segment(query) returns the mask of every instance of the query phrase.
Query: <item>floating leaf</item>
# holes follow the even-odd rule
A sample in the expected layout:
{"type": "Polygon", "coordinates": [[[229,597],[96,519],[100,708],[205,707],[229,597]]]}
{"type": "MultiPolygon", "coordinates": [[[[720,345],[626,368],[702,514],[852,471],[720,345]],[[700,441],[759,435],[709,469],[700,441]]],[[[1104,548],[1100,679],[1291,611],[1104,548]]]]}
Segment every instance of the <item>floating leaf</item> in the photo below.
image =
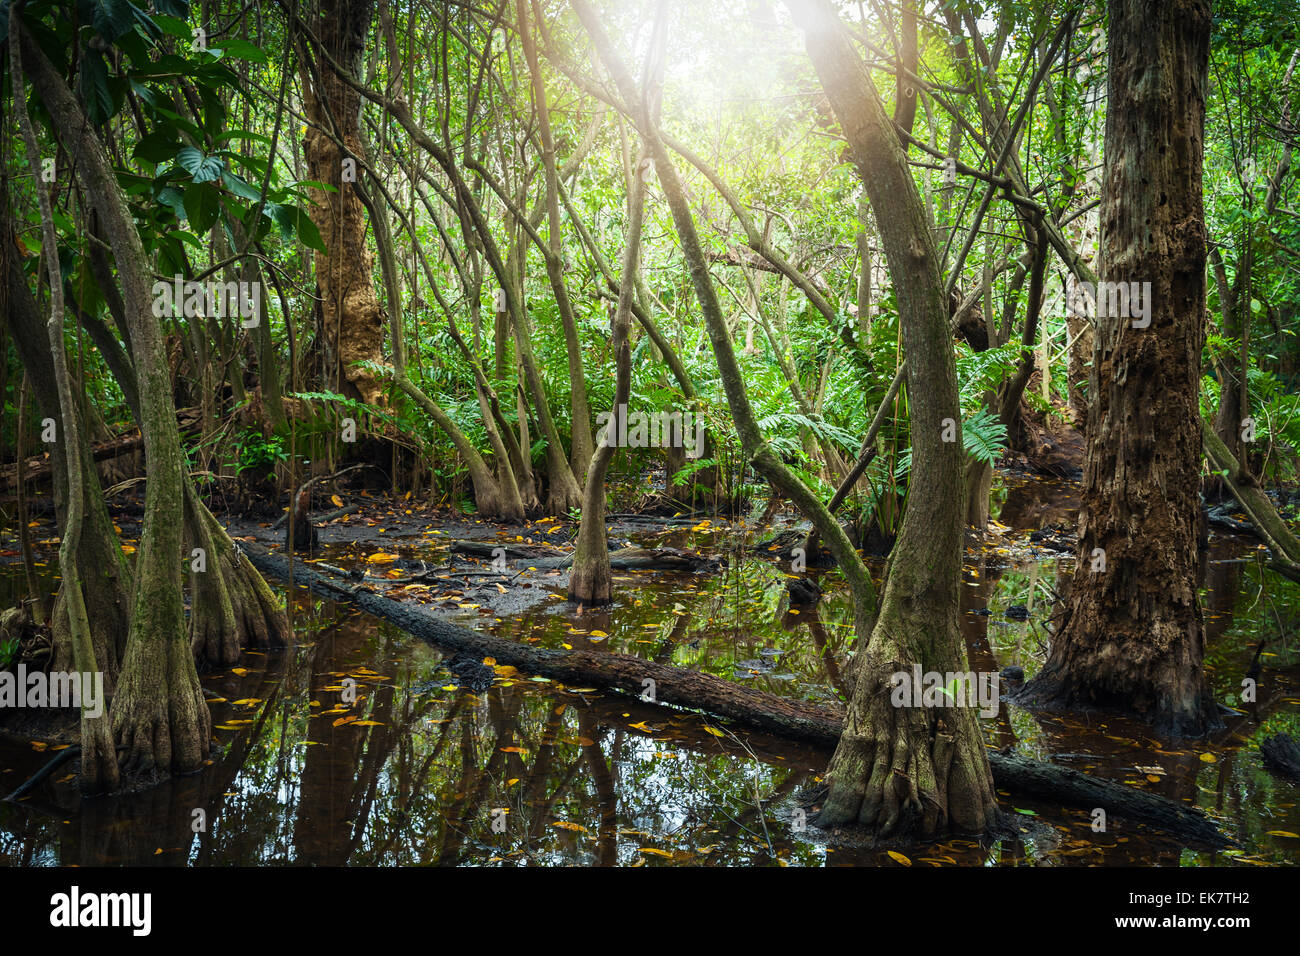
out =
{"type": "Polygon", "coordinates": [[[912,862],[908,857],[896,851],[890,850],[887,852],[889,857],[904,866],[911,866],[912,862]]]}

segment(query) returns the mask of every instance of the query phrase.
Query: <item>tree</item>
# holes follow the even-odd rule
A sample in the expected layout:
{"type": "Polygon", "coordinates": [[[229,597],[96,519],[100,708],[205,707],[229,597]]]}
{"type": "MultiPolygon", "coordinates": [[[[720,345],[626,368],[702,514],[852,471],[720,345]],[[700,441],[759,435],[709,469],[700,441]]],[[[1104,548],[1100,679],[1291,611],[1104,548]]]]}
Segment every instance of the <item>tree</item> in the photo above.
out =
{"type": "Polygon", "coordinates": [[[97,216],[116,259],[140,401],[140,422],[148,468],[143,525],[138,548],[130,627],[120,675],[110,712],[117,744],[125,750],[124,768],[130,771],[189,772],[198,769],[208,754],[211,719],[199,682],[185,626],[180,562],[184,504],[183,457],[159,321],[153,310],[152,283],[144,250],[101,141],[66,85],[34,42],[25,26],[14,17],[9,28],[18,32],[22,57],[32,83],[73,161],[83,197],[97,216]]]}
{"type": "Polygon", "coordinates": [[[933,236],[898,138],[871,79],[839,19],[826,0],[789,0],[789,6],[806,34],[808,51],[844,136],[874,212],[896,294],[907,357],[913,458],[906,513],[890,559],[875,625],[853,664],[854,686],[841,738],[827,771],[829,790],[818,825],[858,822],[882,836],[903,835],[927,838],[947,832],[982,832],[994,823],[997,810],[991,775],[975,711],[965,706],[894,707],[890,696],[895,675],[919,664],[925,671],[964,672],[964,645],[957,619],[962,540],[964,456],[959,434],[960,407],[948,325],[948,308],[933,236]]]}
{"type": "Polygon", "coordinates": [[[338,72],[345,69],[354,72],[362,54],[373,11],[373,0],[326,0],[315,20],[316,47],[326,55],[323,62],[318,59],[304,98],[304,110],[310,124],[303,142],[310,179],[334,188],[330,191],[314,189],[314,215],[327,251],[316,253],[316,275],[319,288],[320,334],[329,363],[330,385],[342,394],[374,406],[382,403],[382,387],[373,370],[357,364],[382,362],[383,322],[372,273],[373,257],[366,242],[366,214],[355,187],[361,172],[354,157],[361,155],[360,97],[338,72]]]}
{"type": "Polygon", "coordinates": [[[1064,620],[1054,636],[1047,664],[1023,692],[1025,701],[1052,708],[1102,708],[1136,714],[1174,735],[1201,735],[1220,724],[1203,670],[1204,636],[1197,581],[1198,494],[1202,440],[1198,401],[1206,299],[1206,234],[1202,202],[1202,163],[1211,8],[1207,0],[1183,0],[1157,5],[1135,0],[1110,0],[1109,10],[1109,63],[1100,276],[1146,298],[1142,320],[1135,320],[1107,294],[1098,294],[1077,562],[1064,620]]]}

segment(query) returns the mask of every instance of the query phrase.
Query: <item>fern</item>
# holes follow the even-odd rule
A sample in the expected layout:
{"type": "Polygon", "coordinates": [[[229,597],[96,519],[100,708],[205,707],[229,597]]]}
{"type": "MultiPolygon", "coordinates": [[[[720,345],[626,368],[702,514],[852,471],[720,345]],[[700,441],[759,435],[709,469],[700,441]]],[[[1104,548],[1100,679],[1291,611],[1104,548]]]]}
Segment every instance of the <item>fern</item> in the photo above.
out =
{"type": "MultiPolygon", "coordinates": [[[[999,418],[986,409],[982,409],[963,423],[962,432],[963,446],[967,454],[976,460],[992,466],[1006,449],[1006,428],[999,418]]],[[[900,456],[895,472],[895,477],[900,480],[904,478],[910,470],[912,459],[912,452],[910,448],[900,456]]]]}

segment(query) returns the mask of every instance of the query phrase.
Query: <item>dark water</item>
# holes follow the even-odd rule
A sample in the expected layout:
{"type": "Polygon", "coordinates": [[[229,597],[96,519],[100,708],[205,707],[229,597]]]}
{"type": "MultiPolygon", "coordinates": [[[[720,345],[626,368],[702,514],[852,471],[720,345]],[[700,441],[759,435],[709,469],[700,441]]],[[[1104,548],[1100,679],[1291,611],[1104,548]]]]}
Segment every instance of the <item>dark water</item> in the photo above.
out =
{"type": "MultiPolygon", "coordinates": [[[[436,649],[353,610],[300,593],[291,602],[299,646],[279,654],[248,654],[237,670],[204,676],[220,746],[205,771],[132,796],[80,800],[66,772],[18,805],[0,804],[0,863],[11,865],[437,864],[442,865],[1006,865],[1049,864],[1288,865],[1300,861],[1298,791],[1264,772],[1256,745],[1271,732],[1300,733],[1300,589],[1261,569],[1261,551],[1242,538],[1215,540],[1205,582],[1210,671],[1217,697],[1240,710],[1220,736],[1187,748],[1152,739],[1120,720],[1039,718],[1006,703],[983,725],[989,741],[1198,805],[1243,845],[1241,851],[1201,852],[1114,818],[1104,833],[1093,832],[1089,813],[1002,796],[1004,808],[1024,820],[1023,836],[982,845],[965,839],[911,848],[902,860],[877,850],[824,846],[792,819],[793,793],[817,780],[830,754],[617,695],[504,672],[481,694],[459,687],[436,649]],[[1242,679],[1262,638],[1267,638],[1257,704],[1239,704],[1242,679]],[[356,702],[343,703],[348,679],[356,682],[356,702]]],[[[616,579],[618,604],[584,615],[555,599],[517,619],[497,620],[472,606],[457,611],[464,623],[541,646],[601,647],[706,672],[807,701],[837,698],[839,665],[852,640],[846,595],[833,574],[822,579],[830,591],[814,613],[788,611],[783,569],[767,561],[733,558],[731,568],[714,576],[631,574],[616,579]]],[[[1052,482],[1016,483],[996,495],[1003,523],[967,561],[962,616],[973,671],[1019,664],[1032,676],[1041,658],[1045,621],[1072,561],[1027,547],[1024,531],[1072,520],[1068,492],[1052,482]],[[1007,619],[1012,604],[1026,607],[1028,620],[1007,619]]],[[[32,746],[0,744],[0,790],[10,791],[50,757],[32,746]]],[[[669,544],[723,545],[729,532],[712,527],[654,538],[669,544]]],[[[13,565],[0,591],[17,588],[13,565]]]]}

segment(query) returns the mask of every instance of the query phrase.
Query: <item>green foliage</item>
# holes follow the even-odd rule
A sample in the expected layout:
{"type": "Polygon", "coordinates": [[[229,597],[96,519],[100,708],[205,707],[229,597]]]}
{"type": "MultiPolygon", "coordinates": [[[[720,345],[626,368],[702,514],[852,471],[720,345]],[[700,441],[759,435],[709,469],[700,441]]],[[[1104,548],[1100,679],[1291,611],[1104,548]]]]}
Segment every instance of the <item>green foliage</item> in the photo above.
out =
{"type": "Polygon", "coordinates": [[[241,475],[248,471],[268,470],[283,462],[288,460],[288,454],[284,447],[283,439],[276,434],[267,439],[258,429],[250,428],[243,431],[234,443],[232,460],[226,462],[227,467],[233,467],[237,474],[241,475]]]}
{"type": "MultiPolygon", "coordinates": [[[[964,449],[971,458],[992,466],[1006,450],[1006,427],[996,415],[989,411],[982,409],[963,422],[961,429],[964,449]]],[[[910,471],[912,459],[910,447],[900,458],[894,476],[901,481],[910,471]]]]}

